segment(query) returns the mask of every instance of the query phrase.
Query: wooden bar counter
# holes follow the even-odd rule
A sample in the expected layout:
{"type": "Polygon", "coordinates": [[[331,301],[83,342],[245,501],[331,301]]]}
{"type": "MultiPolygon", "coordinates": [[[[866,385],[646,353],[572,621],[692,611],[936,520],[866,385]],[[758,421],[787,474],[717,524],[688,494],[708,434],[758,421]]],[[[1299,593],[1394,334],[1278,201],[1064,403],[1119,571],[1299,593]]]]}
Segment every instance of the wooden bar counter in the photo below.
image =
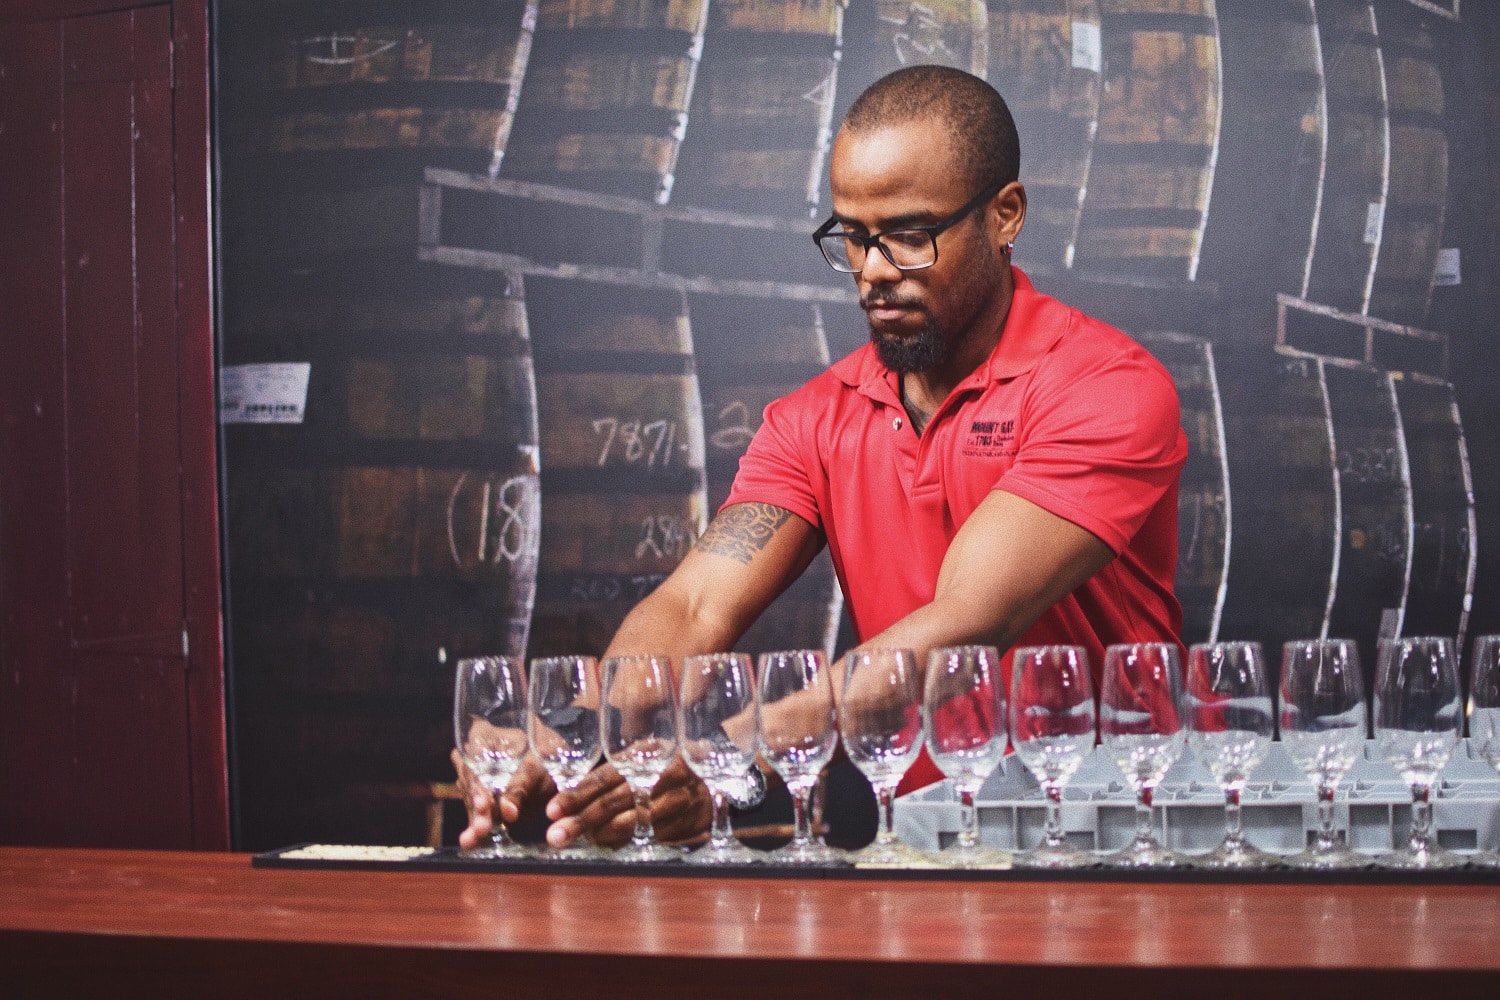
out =
{"type": "Polygon", "coordinates": [[[1311,997],[1500,996],[1500,885],[1199,884],[1091,881],[922,881],[257,869],[244,854],[0,848],[0,996],[443,997],[999,997],[1021,989],[1028,997],[1125,996],[1277,997],[1278,988],[1311,997]]]}

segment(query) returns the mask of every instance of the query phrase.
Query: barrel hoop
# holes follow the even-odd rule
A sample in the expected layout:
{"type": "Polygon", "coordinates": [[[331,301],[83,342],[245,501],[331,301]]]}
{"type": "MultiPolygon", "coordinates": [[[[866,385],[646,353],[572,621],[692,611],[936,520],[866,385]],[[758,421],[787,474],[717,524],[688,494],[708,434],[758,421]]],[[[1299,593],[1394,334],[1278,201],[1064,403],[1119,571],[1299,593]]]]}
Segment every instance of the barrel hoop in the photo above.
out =
{"type": "Polygon", "coordinates": [[[573,573],[539,572],[537,579],[537,601],[583,606],[628,601],[632,604],[647,596],[667,578],[664,573],[614,574],[579,572],[573,573]]]}
{"type": "Polygon", "coordinates": [[[1164,141],[1156,142],[1110,142],[1102,139],[1095,147],[1093,163],[1095,167],[1106,167],[1123,164],[1150,164],[1165,167],[1183,167],[1205,169],[1212,145],[1164,141]]]}
{"type": "Polygon", "coordinates": [[[533,107],[521,111],[511,141],[528,141],[532,143],[555,141],[578,134],[643,136],[680,139],[687,126],[687,116],[684,112],[661,108],[643,108],[591,110],[576,110],[545,107],[533,107]]]}
{"type": "Polygon", "coordinates": [[[535,33],[531,60],[533,65],[563,64],[569,55],[587,53],[643,59],[659,57],[698,59],[702,42],[699,35],[688,31],[660,28],[646,30],[614,27],[597,27],[552,28],[540,26],[535,33]]]}
{"type": "Polygon", "coordinates": [[[518,366],[531,368],[530,342],[523,333],[485,334],[357,329],[331,324],[312,332],[282,333],[259,333],[254,322],[240,319],[234,330],[234,364],[278,362],[294,359],[311,363],[315,370],[322,364],[346,362],[352,360],[408,359],[419,357],[441,360],[474,357],[493,362],[514,361],[518,366]]]}
{"type": "Polygon", "coordinates": [[[1241,24],[1258,26],[1269,23],[1283,23],[1310,26],[1316,23],[1311,3],[1307,0],[1257,0],[1253,15],[1240,13],[1236,11],[1220,11],[1217,18],[1222,22],[1231,21],[1241,24]]]}
{"type": "MultiPolygon", "coordinates": [[[[337,471],[363,467],[375,468],[515,472],[524,472],[535,466],[537,442],[523,437],[466,439],[461,441],[416,439],[374,439],[344,436],[332,439],[325,429],[319,440],[288,440],[285,436],[256,434],[257,427],[237,427],[229,446],[236,469],[246,472],[276,468],[337,471]]],[[[515,431],[525,431],[524,425],[517,425],[515,431]]]]}
{"type": "Polygon", "coordinates": [[[534,357],[534,364],[539,376],[583,374],[630,374],[690,376],[696,374],[693,355],[681,354],[576,350],[570,351],[536,350],[534,357]]]}
{"type": "Polygon", "coordinates": [[[489,24],[509,7],[518,14],[525,5],[519,0],[423,0],[419,6],[408,0],[359,0],[352,2],[302,4],[271,7],[257,12],[257,20],[268,26],[268,32],[274,34],[312,30],[355,29],[373,26],[414,24],[418,26],[457,23],[489,24]]]}
{"type": "Polygon", "coordinates": [[[395,83],[360,82],[332,86],[271,91],[260,96],[269,118],[287,118],[310,113],[327,114],[380,110],[410,109],[427,112],[454,109],[472,109],[503,114],[511,87],[509,83],[492,83],[461,81],[411,81],[395,83]]]}
{"type": "Polygon", "coordinates": [[[654,470],[647,475],[637,468],[622,467],[574,468],[544,468],[541,473],[541,485],[544,498],[567,495],[608,496],[614,493],[655,496],[693,493],[706,489],[705,471],[701,468],[675,467],[654,470]]]}
{"type": "Polygon", "coordinates": [[[1101,30],[1106,40],[1112,36],[1135,33],[1154,33],[1213,36],[1217,34],[1217,17],[1209,14],[1139,12],[1135,13],[1105,13],[1100,16],[1101,30]]]}
{"type": "Polygon", "coordinates": [[[771,58],[788,59],[819,57],[828,59],[831,64],[839,58],[837,44],[832,36],[824,34],[735,31],[726,30],[717,32],[711,30],[705,47],[704,70],[711,65],[724,65],[716,60],[723,59],[771,58]]]}
{"type": "Polygon", "coordinates": [[[1145,228],[1149,227],[1196,228],[1202,220],[1202,210],[1165,207],[1136,207],[1130,208],[1096,209],[1090,212],[1089,221],[1093,231],[1113,227],[1145,228]]]}
{"type": "Polygon", "coordinates": [[[712,384],[736,386],[748,385],[763,386],[783,384],[794,387],[801,385],[824,371],[826,367],[804,361],[777,362],[773,360],[761,361],[748,361],[713,366],[710,374],[707,362],[700,360],[700,383],[705,394],[712,384]]]}

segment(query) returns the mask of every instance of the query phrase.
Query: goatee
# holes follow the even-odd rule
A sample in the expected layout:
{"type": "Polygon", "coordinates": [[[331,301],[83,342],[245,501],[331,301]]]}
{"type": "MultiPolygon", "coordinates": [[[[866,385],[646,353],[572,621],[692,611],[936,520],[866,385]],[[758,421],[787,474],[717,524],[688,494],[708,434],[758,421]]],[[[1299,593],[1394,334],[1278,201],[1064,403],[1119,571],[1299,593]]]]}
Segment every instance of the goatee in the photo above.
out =
{"type": "Polygon", "coordinates": [[[871,341],[882,364],[888,368],[899,373],[917,373],[929,370],[942,361],[947,352],[947,343],[938,328],[929,321],[923,325],[916,334],[903,338],[887,337],[871,324],[871,341]]]}

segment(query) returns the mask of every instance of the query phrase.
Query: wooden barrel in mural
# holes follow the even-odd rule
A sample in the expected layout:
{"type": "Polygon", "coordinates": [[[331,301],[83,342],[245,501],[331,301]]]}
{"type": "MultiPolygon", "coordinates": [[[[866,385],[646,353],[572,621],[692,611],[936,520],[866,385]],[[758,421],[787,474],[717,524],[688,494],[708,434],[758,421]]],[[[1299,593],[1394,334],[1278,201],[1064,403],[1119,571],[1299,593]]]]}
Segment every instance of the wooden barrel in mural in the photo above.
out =
{"type": "Polygon", "coordinates": [[[1473,487],[1466,440],[1452,384],[1432,379],[1409,376],[1394,382],[1409,463],[1413,517],[1411,570],[1402,630],[1405,635],[1454,635],[1463,649],[1474,588],[1477,560],[1473,487]]]}
{"type": "Polygon", "coordinates": [[[1339,529],[1338,493],[1334,469],[1334,440],[1324,379],[1325,364],[1315,359],[1256,353],[1238,355],[1236,368],[1221,380],[1225,410],[1226,449],[1233,491],[1233,540],[1221,635],[1259,639],[1271,650],[1291,639],[1326,636],[1328,612],[1337,564],[1339,529]]]}
{"type": "Polygon", "coordinates": [[[1388,107],[1380,46],[1372,7],[1360,0],[1315,0],[1323,54],[1327,112],[1327,151],[1315,244],[1307,266],[1301,297],[1350,312],[1364,312],[1368,305],[1385,210],[1389,163],[1388,107]]]}
{"type": "Polygon", "coordinates": [[[507,176],[665,203],[671,193],[680,144],[684,136],[707,19],[708,0],[541,0],[532,55],[503,172],[507,176]]]}
{"type": "Polygon", "coordinates": [[[1379,17],[1380,40],[1389,110],[1390,170],[1380,249],[1374,273],[1369,308],[1371,314],[1403,323],[1420,323],[1426,318],[1441,241],[1448,189],[1449,147],[1445,116],[1445,90],[1435,33],[1415,8],[1409,13],[1396,9],[1379,17]]]}
{"type": "Polygon", "coordinates": [[[1264,302],[1277,291],[1297,293],[1301,288],[1313,239],[1326,145],[1323,58],[1312,0],[1216,0],[1224,81],[1222,122],[1212,195],[1204,234],[1199,275],[1218,284],[1223,296],[1264,302]]]}
{"type": "Polygon", "coordinates": [[[930,64],[953,66],[983,76],[988,66],[987,11],[983,0],[868,0],[850,5],[845,22],[845,41],[835,106],[836,120],[841,120],[846,110],[864,89],[884,75],[909,65],[930,64]]]}
{"type": "Polygon", "coordinates": [[[299,154],[323,169],[335,169],[352,159],[448,166],[475,171],[497,171],[511,130],[530,50],[538,0],[424,0],[419,5],[391,0],[357,0],[353,2],[285,4],[268,8],[263,60],[265,114],[260,146],[271,154],[299,154]]]}
{"type": "Polygon", "coordinates": [[[1215,0],[1100,0],[1103,43],[1103,80],[1098,129],[1076,247],[1075,265],[1086,273],[1110,274],[1151,281],[1182,281],[1195,279],[1214,170],[1220,119],[1220,63],[1215,0]]]}
{"type": "Polygon", "coordinates": [[[1021,177],[1029,198],[1024,230],[1016,248],[1015,261],[1024,267],[1033,263],[1056,268],[1071,266],[1081,207],[1098,125],[1102,56],[1098,0],[988,0],[988,78],[1006,100],[1020,135],[1021,177]]]}
{"type": "Polygon", "coordinates": [[[831,140],[833,106],[847,0],[814,0],[790,4],[780,0],[713,0],[687,133],[683,143],[672,201],[775,215],[805,217],[816,213],[827,151],[831,140]]]}
{"type": "Polygon", "coordinates": [[[543,493],[542,540],[530,654],[601,653],[628,611],[655,588],[686,554],[706,525],[703,415],[686,304],[681,293],[532,277],[526,287],[528,325],[535,343],[543,493]]]}
{"type": "Polygon", "coordinates": [[[1225,596],[1230,540],[1230,496],[1221,401],[1212,345],[1201,338],[1175,333],[1142,334],[1138,340],[1171,372],[1180,400],[1182,425],[1189,441],[1188,458],[1179,482],[1179,539],[1175,589],[1183,610],[1183,639],[1188,642],[1214,641],[1218,635],[1225,596]]]}
{"type": "Polygon", "coordinates": [[[231,374],[254,374],[240,365],[307,364],[306,418],[300,423],[232,424],[226,430],[228,526],[239,638],[265,646],[264,671],[315,670],[320,688],[375,691],[390,683],[424,685],[444,655],[524,651],[535,583],[540,529],[536,401],[531,354],[523,316],[504,276],[482,275],[436,287],[335,292],[306,288],[267,298],[262,306],[231,311],[226,348],[231,374]]]}
{"type": "MultiPolygon", "coordinates": [[[[819,305],[779,300],[700,295],[690,299],[696,357],[703,402],[709,511],[717,511],[727,497],[741,458],[760,423],[766,404],[794,390],[827,368],[830,358],[819,305]]],[[[769,607],[734,648],[754,653],[789,648],[832,648],[842,606],[842,596],[830,557],[824,550],[798,581],[769,607]]]]}

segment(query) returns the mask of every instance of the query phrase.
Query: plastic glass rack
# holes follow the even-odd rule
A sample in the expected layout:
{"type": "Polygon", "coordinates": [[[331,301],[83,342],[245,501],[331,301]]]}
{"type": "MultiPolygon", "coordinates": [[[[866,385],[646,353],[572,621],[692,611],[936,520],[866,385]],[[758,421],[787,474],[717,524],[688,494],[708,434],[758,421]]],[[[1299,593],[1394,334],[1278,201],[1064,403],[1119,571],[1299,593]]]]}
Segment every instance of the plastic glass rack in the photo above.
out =
{"type": "MultiPolygon", "coordinates": [[[[1303,850],[1317,830],[1315,789],[1277,741],[1241,795],[1244,834],[1255,846],[1281,854],[1303,850]]],[[[1350,848],[1374,854],[1389,850],[1409,834],[1411,792],[1372,741],[1366,742],[1364,754],[1340,783],[1335,810],[1335,827],[1348,831],[1350,848]]],[[[1457,851],[1500,848],[1500,773],[1474,754],[1468,740],[1461,741],[1433,790],[1433,824],[1440,845],[1457,851]]],[[[1121,849],[1134,837],[1134,795],[1117,766],[1100,745],[1063,789],[1061,817],[1067,838],[1082,849],[1107,851],[1121,849]]],[[[1153,817],[1158,835],[1169,847],[1189,853],[1214,849],[1224,835],[1224,793],[1207,769],[1186,749],[1154,792],[1153,817]]],[[[982,842],[1005,849],[1028,849],[1041,841],[1045,805],[1039,783],[1012,753],[984,784],[976,798],[982,842]]],[[[902,797],[895,802],[895,831],[905,843],[928,851],[944,848],[954,841],[959,827],[959,807],[945,781],[902,797]]]]}

